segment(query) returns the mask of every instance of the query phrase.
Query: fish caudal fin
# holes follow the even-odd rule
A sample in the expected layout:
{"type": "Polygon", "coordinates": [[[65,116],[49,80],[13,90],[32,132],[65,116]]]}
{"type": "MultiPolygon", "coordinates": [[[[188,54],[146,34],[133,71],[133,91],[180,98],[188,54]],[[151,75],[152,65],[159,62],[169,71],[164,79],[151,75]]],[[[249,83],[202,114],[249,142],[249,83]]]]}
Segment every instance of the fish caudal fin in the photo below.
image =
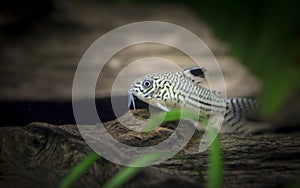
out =
{"type": "Polygon", "coordinates": [[[251,111],[258,109],[259,105],[260,104],[256,101],[252,99],[244,98],[233,98],[227,100],[227,108],[224,121],[230,125],[238,132],[244,132],[243,128],[246,123],[246,114],[251,111]]]}

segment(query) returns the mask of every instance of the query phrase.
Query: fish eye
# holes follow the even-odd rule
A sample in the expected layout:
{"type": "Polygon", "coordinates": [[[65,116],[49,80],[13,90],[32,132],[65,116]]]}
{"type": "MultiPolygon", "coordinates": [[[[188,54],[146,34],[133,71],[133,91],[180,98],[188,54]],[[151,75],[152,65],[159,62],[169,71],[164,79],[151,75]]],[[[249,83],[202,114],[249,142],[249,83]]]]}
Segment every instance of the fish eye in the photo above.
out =
{"type": "Polygon", "coordinates": [[[142,84],[144,88],[148,88],[152,85],[152,81],[150,80],[144,80],[142,84]]]}

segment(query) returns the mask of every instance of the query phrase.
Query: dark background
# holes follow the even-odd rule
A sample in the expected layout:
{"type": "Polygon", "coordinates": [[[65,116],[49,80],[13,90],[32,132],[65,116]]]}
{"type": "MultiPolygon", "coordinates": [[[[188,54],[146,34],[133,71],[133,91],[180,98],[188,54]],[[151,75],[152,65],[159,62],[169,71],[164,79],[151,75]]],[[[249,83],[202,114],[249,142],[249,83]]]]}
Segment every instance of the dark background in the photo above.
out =
{"type": "MultiPolygon", "coordinates": [[[[80,32],[88,32],[92,33],[91,28],[87,27],[92,21],[82,19],[86,23],[86,28],[76,24],[76,19],[83,17],[82,12],[78,12],[77,18],[72,18],[69,13],[65,11],[66,2],[69,7],[72,1],[58,1],[48,0],[42,1],[30,0],[26,1],[12,0],[3,0],[0,7],[0,45],[1,49],[0,56],[0,91],[1,95],[0,102],[1,126],[18,125],[25,125],[34,121],[42,121],[57,124],[75,123],[72,113],[71,99],[69,95],[55,95],[46,88],[55,87],[46,81],[54,78],[64,83],[63,72],[47,77],[47,75],[37,76],[38,72],[32,72],[34,66],[51,70],[51,64],[38,63],[41,61],[49,61],[57,56],[62,61],[58,63],[62,70],[70,69],[69,62],[77,62],[72,64],[72,71],[80,57],[91,43],[98,38],[94,34],[83,42],[73,43],[74,49],[78,47],[76,54],[71,51],[69,55],[64,52],[59,53],[59,48],[64,49],[64,41],[70,36],[76,37],[80,32]],[[41,52],[37,52],[30,46],[45,38],[55,38],[50,46],[39,46],[41,52]],[[41,85],[40,91],[32,90],[31,80],[41,85]],[[45,55],[40,58],[41,53],[45,55]],[[30,94],[31,90],[34,94],[30,94]]],[[[259,78],[263,86],[259,99],[263,103],[262,112],[264,117],[276,118],[280,116],[291,124],[295,125],[299,123],[299,119],[297,115],[299,111],[299,80],[300,58],[299,54],[300,38],[300,17],[298,11],[300,7],[298,1],[239,1],[235,0],[219,1],[195,1],[191,0],[181,1],[157,0],[147,1],[121,0],[115,1],[95,1],[83,1],[87,4],[96,4],[101,7],[118,7],[122,10],[135,5],[160,9],[160,4],[174,4],[185,7],[194,14],[208,24],[214,36],[229,46],[228,54],[238,58],[249,70],[253,74],[259,78]]],[[[102,96],[95,101],[104,122],[114,118],[110,104],[110,98],[102,96]]],[[[107,9],[103,16],[95,19],[101,19],[105,18],[107,23],[112,23],[102,27],[103,34],[127,21],[116,22],[115,18],[111,15],[118,14],[118,9],[114,9],[113,14],[107,9]]],[[[129,20],[126,22],[141,21],[149,16],[137,15],[131,9],[126,16],[140,18],[140,20],[129,20]]],[[[70,72],[68,77],[72,77],[74,72],[70,72]]],[[[89,15],[89,8],[84,11],[89,15]]]]}

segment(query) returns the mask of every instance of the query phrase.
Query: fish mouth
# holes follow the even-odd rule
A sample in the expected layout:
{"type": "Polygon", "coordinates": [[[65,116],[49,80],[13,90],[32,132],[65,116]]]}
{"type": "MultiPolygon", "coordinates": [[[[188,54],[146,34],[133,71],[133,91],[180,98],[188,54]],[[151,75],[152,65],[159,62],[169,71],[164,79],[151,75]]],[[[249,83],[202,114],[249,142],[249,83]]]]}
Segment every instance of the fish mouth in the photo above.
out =
{"type": "Polygon", "coordinates": [[[135,101],[133,100],[135,100],[132,90],[129,90],[128,93],[128,106],[129,110],[132,103],[134,110],[136,110],[135,103],[135,101]]]}

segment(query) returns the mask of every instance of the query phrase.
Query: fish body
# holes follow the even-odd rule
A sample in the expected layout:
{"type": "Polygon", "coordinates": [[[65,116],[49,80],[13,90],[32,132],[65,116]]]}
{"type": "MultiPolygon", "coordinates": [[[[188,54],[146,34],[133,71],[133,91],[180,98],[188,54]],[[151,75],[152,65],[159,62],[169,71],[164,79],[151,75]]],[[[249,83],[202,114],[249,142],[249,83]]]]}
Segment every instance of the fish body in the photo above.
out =
{"type": "Polygon", "coordinates": [[[204,68],[196,67],[197,68],[187,69],[183,71],[174,72],[156,73],[143,76],[133,82],[129,90],[129,107],[132,103],[135,109],[134,96],[142,101],[166,111],[169,111],[176,108],[181,108],[209,117],[214,113],[225,114],[224,121],[232,126],[237,130],[241,129],[245,122],[245,116],[247,112],[256,109],[258,104],[255,100],[244,98],[237,98],[225,99],[217,96],[216,91],[212,91],[201,86],[200,83],[204,81],[206,72],[204,68]]]}

